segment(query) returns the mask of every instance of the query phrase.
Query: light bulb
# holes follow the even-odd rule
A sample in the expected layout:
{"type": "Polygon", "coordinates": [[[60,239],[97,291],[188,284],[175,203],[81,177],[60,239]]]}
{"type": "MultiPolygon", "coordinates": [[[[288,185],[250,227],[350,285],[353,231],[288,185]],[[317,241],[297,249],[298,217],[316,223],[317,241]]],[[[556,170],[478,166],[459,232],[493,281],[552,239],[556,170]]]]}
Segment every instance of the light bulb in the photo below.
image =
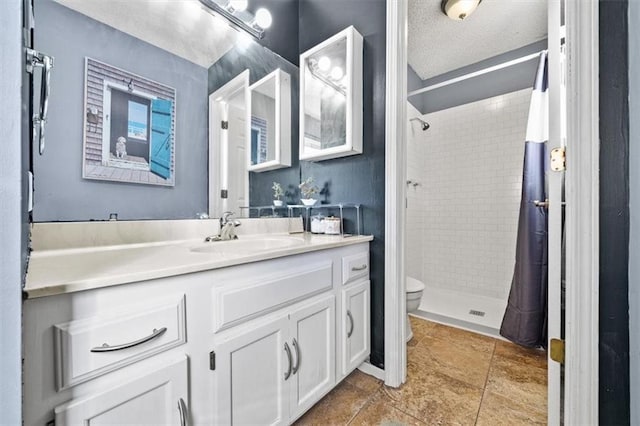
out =
{"type": "Polygon", "coordinates": [[[228,4],[234,11],[245,11],[248,5],[248,0],[230,0],[228,4]]]}
{"type": "Polygon", "coordinates": [[[318,63],[318,67],[320,71],[325,72],[329,71],[329,70],[331,66],[331,61],[327,56],[323,56],[319,58],[318,63]]]}
{"type": "Polygon", "coordinates": [[[343,77],[344,73],[341,67],[337,66],[331,70],[331,75],[330,73],[331,78],[335,80],[339,80],[343,77]]]}
{"type": "Polygon", "coordinates": [[[255,18],[255,23],[260,27],[263,29],[266,29],[270,27],[272,23],[272,17],[270,13],[267,9],[263,8],[261,8],[256,11],[255,18]]]}

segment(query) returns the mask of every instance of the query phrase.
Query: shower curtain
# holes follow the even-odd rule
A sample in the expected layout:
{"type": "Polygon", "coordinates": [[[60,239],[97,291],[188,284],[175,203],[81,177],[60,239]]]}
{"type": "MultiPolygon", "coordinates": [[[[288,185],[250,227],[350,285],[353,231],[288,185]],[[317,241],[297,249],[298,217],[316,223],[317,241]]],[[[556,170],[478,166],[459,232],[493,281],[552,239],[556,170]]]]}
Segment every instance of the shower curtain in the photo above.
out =
{"type": "Polygon", "coordinates": [[[540,57],[531,99],[525,142],[522,189],[517,237],[515,267],[507,306],[500,329],[500,334],[515,343],[528,347],[547,346],[547,288],[548,284],[547,265],[547,242],[548,220],[546,208],[536,206],[533,200],[546,201],[545,175],[547,154],[545,145],[548,138],[548,102],[547,53],[543,52],[540,57]]]}

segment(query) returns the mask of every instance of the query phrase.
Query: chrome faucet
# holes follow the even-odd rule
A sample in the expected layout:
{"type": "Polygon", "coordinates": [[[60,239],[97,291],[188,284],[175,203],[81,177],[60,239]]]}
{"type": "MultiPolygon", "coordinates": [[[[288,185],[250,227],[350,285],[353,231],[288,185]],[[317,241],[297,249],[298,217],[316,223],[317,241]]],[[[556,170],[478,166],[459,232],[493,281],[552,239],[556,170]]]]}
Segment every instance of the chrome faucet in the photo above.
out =
{"type": "Polygon", "coordinates": [[[205,238],[205,242],[220,241],[233,240],[238,238],[235,232],[235,227],[240,226],[241,222],[240,221],[231,219],[234,213],[229,211],[223,213],[222,217],[220,219],[220,228],[219,235],[215,236],[210,236],[205,238]]]}

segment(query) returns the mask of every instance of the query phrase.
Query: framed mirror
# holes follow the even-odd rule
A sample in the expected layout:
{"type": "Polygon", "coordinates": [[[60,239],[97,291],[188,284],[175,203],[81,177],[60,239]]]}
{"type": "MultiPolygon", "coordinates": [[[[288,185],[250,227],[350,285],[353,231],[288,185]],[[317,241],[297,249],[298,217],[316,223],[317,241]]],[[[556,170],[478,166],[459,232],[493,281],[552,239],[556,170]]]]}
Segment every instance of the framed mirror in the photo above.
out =
{"type": "Polygon", "coordinates": [[[363,37],[351,26],[302,54],[300,58],[300,159],[316,161],[347,156],[362,153],[362,87],[363,37]]]}
{"type": "Polygon", "coordinates": [[[248,140],[248,170],[258,172],[272,170],[291,166],[291,76],[280,69],[276,70],[250,86],[250,130],[248,140]]]}

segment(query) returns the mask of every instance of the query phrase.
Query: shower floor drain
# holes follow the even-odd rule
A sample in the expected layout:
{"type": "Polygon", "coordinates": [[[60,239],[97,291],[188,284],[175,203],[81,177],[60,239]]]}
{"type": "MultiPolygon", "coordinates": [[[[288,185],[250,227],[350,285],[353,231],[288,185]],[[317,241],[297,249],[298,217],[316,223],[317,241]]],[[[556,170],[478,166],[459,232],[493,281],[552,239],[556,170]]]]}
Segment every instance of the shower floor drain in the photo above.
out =
{"type": "Polygon", "coordinates": [[[476,310],[470,310],[469,313],[471,315],[482,317],[486,316],[485,315],[485,312],[476,310]]]}

